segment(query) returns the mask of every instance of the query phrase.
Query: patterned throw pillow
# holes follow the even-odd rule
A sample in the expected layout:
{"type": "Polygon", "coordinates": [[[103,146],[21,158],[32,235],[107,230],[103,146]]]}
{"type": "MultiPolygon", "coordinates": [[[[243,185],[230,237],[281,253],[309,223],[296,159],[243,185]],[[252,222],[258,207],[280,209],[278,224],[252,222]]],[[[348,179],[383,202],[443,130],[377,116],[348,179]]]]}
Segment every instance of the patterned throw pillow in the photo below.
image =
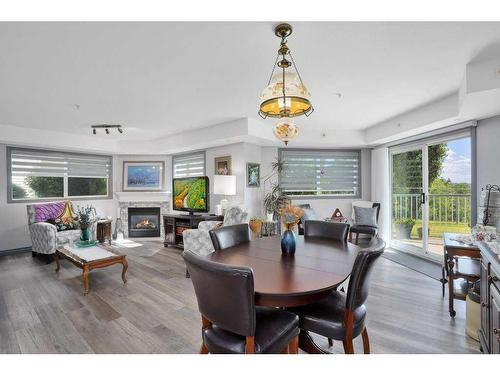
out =
{"type": "Polygon", "coordinates": [[[361,225],[377,227],[377,221],[376,217],[377,209],[376,207],[372,208],[370,208],[354,206],[355,222],[356,225],[361,225]]]}
{"type": "Polygon", "coordinates": [[[72,205],[70,201],[66,201],[63,209],[61,213],[55,218],[50,218],[45,221],[56,226],[57,231],[61,231],[79,229],[79,225],[78,218],[74,213],[72,205]]]}

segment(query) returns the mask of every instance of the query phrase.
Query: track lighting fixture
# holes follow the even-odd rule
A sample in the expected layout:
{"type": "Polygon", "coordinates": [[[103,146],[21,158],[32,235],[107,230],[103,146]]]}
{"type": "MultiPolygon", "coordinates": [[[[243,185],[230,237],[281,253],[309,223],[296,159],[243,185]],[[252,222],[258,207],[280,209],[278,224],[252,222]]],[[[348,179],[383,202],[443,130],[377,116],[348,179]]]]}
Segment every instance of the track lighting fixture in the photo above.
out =
{"type": "Polygon", "coordinates": [[[102,124],[100,125],[93,125],[91,126],[93,135],[96,135],[98,129],[104,129],[105,132],[108,136],[110,133],[110,129],[115,129],[121,134],[123,133],[123,129],[121,125],[114,125],[102,124]]]}

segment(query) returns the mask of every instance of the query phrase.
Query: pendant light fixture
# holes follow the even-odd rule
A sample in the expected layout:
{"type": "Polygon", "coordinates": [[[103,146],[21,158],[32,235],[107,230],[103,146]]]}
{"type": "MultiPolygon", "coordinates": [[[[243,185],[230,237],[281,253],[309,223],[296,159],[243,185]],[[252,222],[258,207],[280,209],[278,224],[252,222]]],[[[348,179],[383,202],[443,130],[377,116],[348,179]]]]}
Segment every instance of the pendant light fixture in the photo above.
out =
{"type": "Polygon", "coordinates": [[[311,96],[300,75],[290,50],[287,44],[287,37],[291,35],[292,31],[291,25],[284,23],[275,26],[275,33],[281,40],[274,66],[266,88],[262,92],[260,96],[260,104],[259,115],[263,118],[271,117],[280,119],[275,126],[274,131],[275,136],[287,145],[290,140],[299,134],[297,125],[293,122],[292,118],[303,115],[308,116],[312,113],[314,109],[310,100],[311,96]]]}

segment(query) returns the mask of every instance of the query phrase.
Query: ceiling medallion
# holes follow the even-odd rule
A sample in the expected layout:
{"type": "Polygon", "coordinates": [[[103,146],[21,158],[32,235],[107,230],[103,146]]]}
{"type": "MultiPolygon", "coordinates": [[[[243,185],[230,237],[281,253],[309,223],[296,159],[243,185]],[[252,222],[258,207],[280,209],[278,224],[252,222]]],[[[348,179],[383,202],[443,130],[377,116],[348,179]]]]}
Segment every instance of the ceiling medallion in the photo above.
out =
{"type": "Polygon", "coordinates": [[[92,132],[95,136],[97,134],[97,130],[100,129],[104,129],[105,132],[108,136],[110,133],[110,129],[116,129],[121,135],[123,132],[123,130],[121,125],[115,125],[101,124],[99,125],[93,125],[91,126],[92,132]]]}
{"type": "Polygon", "coordinates": [[[282,134],[285,128],[290,128],[288,139],[285,143],[298,134],[298,128],[291,120],[291,118],[303,115],[309,116],[314,110],[310,100],[311,96],[308,89],[304,84],[298,71],[297,67],[287,43],[286,39],[292,32],[292,26],[283,22],[275,27],[275,33],[281,40],[274,66],[266,88],[262,92],[260,96],[260,104],[259,115],[264,119],[268,117],[275,118],[286,118],[286,121],[279,121],[275,127],[275,135],[282,134]]]}

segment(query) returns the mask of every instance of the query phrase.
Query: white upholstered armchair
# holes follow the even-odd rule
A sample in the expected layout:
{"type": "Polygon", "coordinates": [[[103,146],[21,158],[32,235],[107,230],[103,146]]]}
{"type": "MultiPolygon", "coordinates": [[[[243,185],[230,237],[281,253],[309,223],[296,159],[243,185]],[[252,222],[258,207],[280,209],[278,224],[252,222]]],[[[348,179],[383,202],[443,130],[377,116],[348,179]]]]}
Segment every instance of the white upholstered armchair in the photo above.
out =
{"type": "Polygon", "coordinates": [[[201,221],[198,226],[198,229],[190,229],[183,231],[183,238],[184,250],[191,251],[199,255],[207,255],[213,252],[214,248],[209,233],[209,231],[219,226],[227,226],[245,223],[248,221],[248,213],[239,207],[231,207],[226,210],[223,222],[217,221],[201,221]]]}

